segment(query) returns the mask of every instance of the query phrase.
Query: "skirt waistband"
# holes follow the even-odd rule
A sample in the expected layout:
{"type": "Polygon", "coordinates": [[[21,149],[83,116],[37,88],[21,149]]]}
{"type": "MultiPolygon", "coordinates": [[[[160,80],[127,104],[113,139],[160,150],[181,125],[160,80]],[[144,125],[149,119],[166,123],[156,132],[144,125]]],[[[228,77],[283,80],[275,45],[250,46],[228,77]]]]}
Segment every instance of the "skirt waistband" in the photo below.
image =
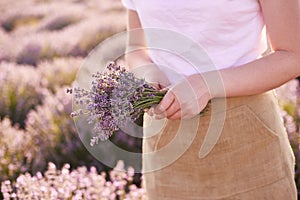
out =
{"type": "Polygon", "coordinates": [[[211,116],[209,115],[225,112],[232,109],[242,106],[247,106],[254,110],[258,111],[262,109],[264,110],[275,104],[278,104],[277,100],[275,97],[275,92],[272,90],[267,92],[255,95],[243,96],[238,97],[218,98],[212,99],[208,104],[204,110],[202,115],[205,116],[211,116]]]}

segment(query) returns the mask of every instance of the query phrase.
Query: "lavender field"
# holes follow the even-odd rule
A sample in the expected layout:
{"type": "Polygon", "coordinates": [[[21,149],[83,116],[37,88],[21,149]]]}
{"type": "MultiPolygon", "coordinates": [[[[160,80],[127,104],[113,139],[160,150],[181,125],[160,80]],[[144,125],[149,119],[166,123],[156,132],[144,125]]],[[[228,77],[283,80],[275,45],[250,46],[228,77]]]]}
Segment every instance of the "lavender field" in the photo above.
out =
{"type": "MultiPolygon", "coordinates": [[[[1,192],[0,199],[125,199],[141,199],[145,192],[140,186],[140,181],[131,168],[126,170],[123,162],[116,163],[116,169],[109,169],[91,156],[85,148],[78,137],[74,123],[70,115],[72,107],[71,96],[66,94],[66,88],[71,87],[77,72],[84,59],[93,48],[104,39],[114,34],[125,30],[125,10],[119,1],[113,0],[50,0],[25,0],[11,1],[0,1],[0,82],[1,86],[0,93],[0,172],[1,192]]],[[[117,140],[120,144],[132,150],[141,149],[138,143],[123,136],[117,140]]]]}
{"type": "MultiPolygon", "coordinates": [[[[90,51],[103,40],[114,34],[125,30],[126,24],[125,10],[119,0],[18,0],[14,1],[0,0],[0,7],[0,132],[0,178],[1,188],[0,199],[110,199],[135,200],[142,199],[145,193],[141,183],[141,176],[134,173],[134,169],[126,166],[122,161],[115,163],[115,169],[108,168],[95,159],[85,148],[79,138],[73,121],[70,115],[72,108],[71,95],[66,95],[66,89],[71,87],[76,75],[77,71],[90,51]]],[[[297,80],[293,80],[276,90],[282,109],[282,114],[297,161],[297,167],[300,166],[299,144],[300,104],[300,93],[297,80]]],[[[121,133],[117,137],[113,138],[120,147],[135,152],[141,152],[141,141],[121,133]]],[[[300,178],[298,168],[295,168],[297,186],[300,188],[300,178]]]]}

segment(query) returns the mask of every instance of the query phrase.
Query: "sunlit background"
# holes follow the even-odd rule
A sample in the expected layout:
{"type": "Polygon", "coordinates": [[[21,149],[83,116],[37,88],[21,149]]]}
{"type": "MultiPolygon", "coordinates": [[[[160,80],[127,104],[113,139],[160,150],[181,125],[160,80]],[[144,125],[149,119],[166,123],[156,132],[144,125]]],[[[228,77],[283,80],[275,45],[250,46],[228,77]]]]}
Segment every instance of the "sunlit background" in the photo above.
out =
{"type": "MultiPolygon", "coordinates": [[[[0,198],[13,199],[112,199],[141,199],[144,194],[140,181],[141,177],[130,168],[126,171],[119,170],[124,168],[123,162],[116,163],[118,170],[114,170],[103,165],[89,154],[78,137],[71,115],[71,95],[66,95],[66,88],[70,88],[78,70],[87,54],[98,44],[107,37],[125,30],[126,24],[126,12],[119,0],[0,0],[0,129],[0,175],[1,189],[0,198]]],[[[300,102],[299,83],[294,79],[277,90],[278,97],[282,108],[282,114],[298,164],[299,160],[299,134],[300,112],[298,108],[300,102]]],[[[136,152],[141,152],[141,141],[120,133],[111,139],[122,148],[136,152]]],[[[296,166],[296,181],[299,188],[300,186],[299,173],[296,166]]]]}

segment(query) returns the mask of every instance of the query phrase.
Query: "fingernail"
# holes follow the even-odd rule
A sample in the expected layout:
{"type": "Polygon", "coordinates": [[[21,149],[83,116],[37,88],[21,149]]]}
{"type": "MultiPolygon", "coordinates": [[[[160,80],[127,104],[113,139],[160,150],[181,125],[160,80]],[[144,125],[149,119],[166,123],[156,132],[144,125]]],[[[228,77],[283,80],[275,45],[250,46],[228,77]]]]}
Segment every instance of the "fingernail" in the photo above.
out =
{"type": "Polygon", "coordinates": [[[158,120],[165,118],[167,116],[163,113],[161,114],[154,114],[153,117],[158,120]]]}
{"type": "Polygon", "coordinates": [[[154,113],[161,113],[165,111],[165,110],[162,106],[158,105],[157,105],[154,110],[154,113]]]}
{"type": "Polygon", "coordinates": [[[147,112],[149,116],[151,116],[152,118],[153,114],[153,108],[150,108],[147,112]]]}

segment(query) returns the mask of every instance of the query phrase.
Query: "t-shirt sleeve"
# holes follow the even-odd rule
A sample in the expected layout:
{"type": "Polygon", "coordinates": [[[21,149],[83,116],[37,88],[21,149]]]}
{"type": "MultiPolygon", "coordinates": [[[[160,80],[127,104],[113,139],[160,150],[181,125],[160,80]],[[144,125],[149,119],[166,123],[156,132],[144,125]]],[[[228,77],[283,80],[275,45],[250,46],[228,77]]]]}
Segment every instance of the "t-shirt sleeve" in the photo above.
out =
{"type": "Polygon", "coordinates": [[[132,10],[136,10],[135,6],[133,2],[133,0],[121,0],[123,5],[124,5],[125,8],[132,10]]]}

